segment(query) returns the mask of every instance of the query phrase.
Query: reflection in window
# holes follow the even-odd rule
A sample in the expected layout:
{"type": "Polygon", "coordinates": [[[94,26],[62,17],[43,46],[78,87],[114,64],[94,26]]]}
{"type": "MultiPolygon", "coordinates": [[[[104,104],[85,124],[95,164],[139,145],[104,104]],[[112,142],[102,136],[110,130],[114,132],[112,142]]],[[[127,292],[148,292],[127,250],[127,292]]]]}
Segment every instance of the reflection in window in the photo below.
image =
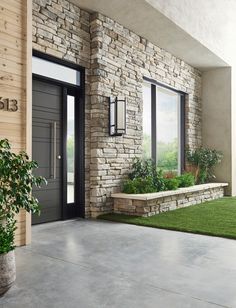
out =
{"type": "Polygon", "coordinates": [[[180,105],[179,98],[179,94],[162,88],[158,87],[156,93],[156,140],[156,154],[157,166],[165,171],[173,171],[179,173],[179,168],[180,164],[179,162],[180,136],[179,113],[180,105]]]}
{"type": "Polygon", "coordinates": [[[75,142],[74,138],[75,126],[75,116],[74,112],[75,106],[75,101],[74,96],[69,96],[68,94],[67,99],[67,203],[74,203],[74,177],[75,157],[75,142]]]}

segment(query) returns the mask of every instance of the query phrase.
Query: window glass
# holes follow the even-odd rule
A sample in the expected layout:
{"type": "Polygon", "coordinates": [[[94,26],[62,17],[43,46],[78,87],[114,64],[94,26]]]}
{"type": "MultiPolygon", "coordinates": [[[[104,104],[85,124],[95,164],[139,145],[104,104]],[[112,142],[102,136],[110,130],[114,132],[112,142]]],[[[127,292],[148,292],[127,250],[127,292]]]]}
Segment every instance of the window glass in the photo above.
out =
{"type": "Polygon", "coordinates": [[[151,129],[151,84],[149,83],[144,83],[143,88],[143,137],[142,148],[143,158],[151,158],[151,134],[152,136],[151,129]]]}
{"type": "Polygon", "coordinates": [[[36,57],[33,56],[32,61],[32,71],[33,73],[38,75],[43,76],[68,83],[75,85],[80,85],[80,72],[74,69],[65,66],[36,57]]]}
{"type": "Polygon", "coordinates": [[[163,88],[157,87],[156,96],[156,156],[157,166],[165,171],[170,171],[179,172],[179,158],[180,138],[179,115],[179,109],[180,105],[179,98],[179,94],[175,92],[167,90],[163,88]]]}
{"type": "Polygon", "coordinates": [[[143,87],[143,137],[142,148],[143,158],[152,158],[157,165],[157,167],[165,172],[172,171],[180,174],[181,168],[181,128],[180,117],[181,95],[180,93],[150,83],[144,82],[143,87]],[[156,97],[151,95],[152,90],[156,92],[156,97]],[[155,111],[155,115],[151,113],[155,111]]]}
{"type": "Polygon", "coordinates": [[[67,203],[74,203],[74,182],[75,154],[75,138],[74,134],[75,130],[75,100],[74,96],[69,96],[68,94],[67,99],[67,203]]]}

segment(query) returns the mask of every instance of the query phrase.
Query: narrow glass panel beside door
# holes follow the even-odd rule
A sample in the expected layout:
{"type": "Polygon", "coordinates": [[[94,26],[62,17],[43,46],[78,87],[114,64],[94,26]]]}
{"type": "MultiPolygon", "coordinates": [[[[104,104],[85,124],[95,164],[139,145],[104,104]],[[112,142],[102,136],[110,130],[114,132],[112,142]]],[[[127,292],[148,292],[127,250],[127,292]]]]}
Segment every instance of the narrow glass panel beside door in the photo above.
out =
{"type": "Polygon", "coordinates": [[[75,156],[75,100],[74,96],[67,95],[67,100],[67,204],[74,203],[74,182],[75,156]]]}

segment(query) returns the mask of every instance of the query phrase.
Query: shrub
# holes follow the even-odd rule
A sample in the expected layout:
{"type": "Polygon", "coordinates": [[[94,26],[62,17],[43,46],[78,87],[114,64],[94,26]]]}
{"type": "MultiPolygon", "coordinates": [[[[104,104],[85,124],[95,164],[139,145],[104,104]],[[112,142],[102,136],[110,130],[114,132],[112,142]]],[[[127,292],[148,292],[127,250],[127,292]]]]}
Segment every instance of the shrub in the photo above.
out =
{"type": "Polygon", "coordinates": [[[179,182],[177,178],[165,178],[164,180],[165,184],[165,188],[167,188],[164,190],[176,190],[179,186],[179,182]]]}
{"type": "Polygon", "coordinates": [[[128,177],[131,179],[140,178],[153,177],[156,171],[156,169],[155,165],[151,159],[147,159],[143,160],[139,158],[135,158],[132,165],[132,170],[128,177]]]}
{"type": "Polygon", "coordinates": [[[32,171],[37,167],[37,163],[34,161],[30,161],[28,155],[24,152],[20,152],[19,154],[15,154],[12,150],[8,140],[4,139],[0,141],[0,254],[14,249],[14,234],[16,223],[15,215],[19,213],[20,209],[23,209],[28,212],[34,213],[38,213],[40,212],[38,200],[32,195],[32,186],[40,187],[41,184],[46,182],[45,178],[35,176],[32,171]]]}
{"type": "Polygon", "coordinates": [[[208,181],[212,178],[215,178],[215,176],[212,172],[213,167],[221,162],[221,161],[223,157],[222,153],[218,151],[213,149],[205,148],[202,147],[195,150],[189,151],[188,149],[187,154],[187,159],[192,165],[196,167],[195,176],[196,182],[200,184],[204,183],[208,181]]]}
{"type": "Polygon", "coordinates": [[[181,175],[176,177],[179,182],[179,187],[186,187],[193,186],[195,183],[195,178],[193,174],[191,173],[185,173],[181,175]]]}
{"type": "Polygon", "coordinates": [[[155,165],[151,159],[149,159],[143,160],[139,158],[135,158],[132,167],[132,171],[129,175],[129,179],[133,180],[137,178],[147,178],[147,177],[151,178],[156,191],[161,191],[165,190],[165,186],[163,174],[162,170],[158,171],[155,165]]]}
{"type": "Polygon", "coordinates": [[[16,229],[16,221],[8,218],[3,224],[3,221],[0,225],[0,254],[8,253],[9,252],[15,248],[14,243],[14,233],[16,229]]]}
{"type": "Polygon", "coordinates": [[[156,191],[156,189],[154,185],[153,180],[151,177],[141,178],[142,177],[138,177],[136,178],[131,180],[131,179],[126,180],[123,185],[123,192],[125,193],[132,194],[136,194],[151,193],[156,191]]]}
{"type": "Polygon", "coordinates": [[[175,172],[170,172],[163,174],[163,170],[157,170],[155,165],[151,159],[143,160],[135,157],[132,167],[132,171],[129,175],[129,179],[124,182],[122,192],[130,194],[139,194],[156,192],[168,190],[175,190],[179,187],[186,187],[191,186],[195,184],[195,179],[194,175],[190,173],[186,173],[177,177],[175,172]]]}

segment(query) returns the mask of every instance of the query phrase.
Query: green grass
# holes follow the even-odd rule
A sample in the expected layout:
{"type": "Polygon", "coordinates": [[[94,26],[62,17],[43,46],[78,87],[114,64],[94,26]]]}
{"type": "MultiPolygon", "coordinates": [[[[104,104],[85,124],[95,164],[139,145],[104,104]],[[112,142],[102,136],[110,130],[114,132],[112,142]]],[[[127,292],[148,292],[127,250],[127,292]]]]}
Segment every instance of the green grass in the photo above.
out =
{"type": "Polygon", "coordinates": [[[163,213],[149,217],[141,217],[116,214],[106,214],[99,216],[100,219],[113,221],[143,226],[187,232],[222,237],[236,239],[236,198],[230,197],[225,197],[214,201],[206,202],[202,204],[163,213]]]}

